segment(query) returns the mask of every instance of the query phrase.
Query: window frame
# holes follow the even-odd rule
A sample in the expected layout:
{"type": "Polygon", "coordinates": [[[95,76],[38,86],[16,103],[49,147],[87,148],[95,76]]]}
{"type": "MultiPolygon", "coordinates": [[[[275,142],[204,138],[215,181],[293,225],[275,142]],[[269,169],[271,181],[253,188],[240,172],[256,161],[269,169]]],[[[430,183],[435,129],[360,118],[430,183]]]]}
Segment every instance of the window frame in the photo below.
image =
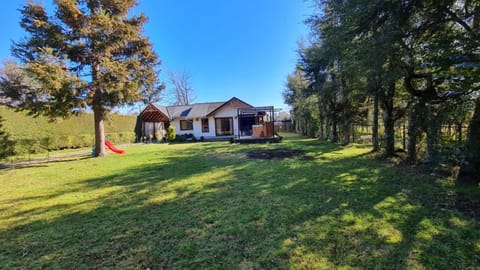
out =
{"type": "Polygon", "coordinates": [[[181,132],[182,131],[189,131],[193,130],[193,120],[187,119],[183,119],[185,120],[180,120],[179,122],[181,132]],[[188,128],[188,125],[185,129],[182,124],[183,123],[190,123],[191,125],[191,129],[188,128]]]}
{"type": "Polygon", "coordinates": [[[218,117],[220,118],[215,118],[215,132],[216,136],[230,136],[234,135],[234,126],[233,117],[218,117]],[[231,133],[225,134],[224,134],[222,130],[222,133],[218,133],[218,127],[217,122],[218,120],[222,121],[223,120],[227,120],[227,119],[229,120],[230,128],[231,133]]]}
{"type": "Polygon", "coordinates": [[[209,119],[207,118],[201,118],[201,125],[202,133],[209,133],[209,119]]]}

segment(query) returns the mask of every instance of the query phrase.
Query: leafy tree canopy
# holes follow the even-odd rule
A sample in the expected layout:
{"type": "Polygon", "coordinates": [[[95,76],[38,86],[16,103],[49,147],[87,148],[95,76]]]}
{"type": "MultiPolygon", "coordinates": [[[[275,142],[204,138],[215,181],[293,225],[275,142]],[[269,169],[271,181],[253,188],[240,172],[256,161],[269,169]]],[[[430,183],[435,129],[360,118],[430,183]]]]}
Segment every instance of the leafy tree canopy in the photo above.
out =
{"type": "Polygon", "coordinates": [[[36,82],[26,87],[14,87],[9,93],[18,100],[20,108],[32,111],[36,115],[41,114],[52,117],[67,117],[74,112],[90,106],[95,114],[96,146],[98,155],[104,155],[103,120],[107,111],[113,107],[140,101],[147,93],[158,89],[158,80],[155,68],[159,63],[158,56],[153,50],[149,39],[143,35],[143,26],[148,20],[143,14],[130,16],[130,11],[138,2],[134,0],[55,0],[56,11],[50,16],[42,5],[30,2],[21,9],[21,26],[28,33],[25,38],[13,44],[12,53],[23,62],[26,73],[36,82]]]}

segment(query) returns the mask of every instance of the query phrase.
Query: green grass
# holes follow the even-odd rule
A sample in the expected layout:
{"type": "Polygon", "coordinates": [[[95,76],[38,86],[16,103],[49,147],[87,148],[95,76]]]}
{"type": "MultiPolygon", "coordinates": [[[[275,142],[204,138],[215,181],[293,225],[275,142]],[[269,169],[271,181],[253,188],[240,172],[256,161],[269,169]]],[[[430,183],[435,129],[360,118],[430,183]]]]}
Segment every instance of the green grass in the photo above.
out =
{"type": "Polygon", "coordinates": [[[105,158],[92,158],[75,161],[42,164],[37,167],[0,171],[0,269],[41,269],[46,268],[69,269],[111,268],[150,269],[447,269],[478,269],[480,262],[480,221],[469,218],[455,208],[455,188],[448,179],[433,179],[371,159],[367,148],[357,145],[346,148],[313,140],[287,136],[285,143],[265,145],[241,145],[219,142],[215,143],[142,145],[128,146],[126,155],[110,155],[105,158]],[[313,160],[290,158],[282,160],[251,160],[246,157],[246,151],[279,148],[304,149],[313,160]]]}

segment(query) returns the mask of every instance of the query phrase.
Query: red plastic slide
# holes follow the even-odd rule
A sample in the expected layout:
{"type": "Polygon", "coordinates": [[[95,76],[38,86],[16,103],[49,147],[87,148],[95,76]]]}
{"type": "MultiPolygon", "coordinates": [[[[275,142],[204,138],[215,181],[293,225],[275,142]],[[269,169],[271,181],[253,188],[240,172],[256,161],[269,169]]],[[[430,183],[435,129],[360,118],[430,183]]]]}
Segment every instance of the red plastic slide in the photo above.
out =
{"type": "Polygon", "coordinates": [[[105,143],[106,146],[112,151],[119,154],[124,154],[125,152],[124,150],[116,148],[110,141],[106,140],[105,143]]]}

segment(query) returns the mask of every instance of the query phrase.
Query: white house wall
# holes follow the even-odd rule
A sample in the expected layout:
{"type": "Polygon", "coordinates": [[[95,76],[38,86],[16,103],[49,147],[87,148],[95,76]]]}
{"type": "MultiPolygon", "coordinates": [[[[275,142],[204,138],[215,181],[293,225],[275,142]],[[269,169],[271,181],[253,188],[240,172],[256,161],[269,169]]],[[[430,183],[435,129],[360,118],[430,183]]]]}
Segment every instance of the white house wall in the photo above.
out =
{"type": "Polygon", "coordinates": [[[201,121],[202,118],[188,119],[184,120],[193,120],[193,130],[180,130],[180,121],[185,119],[175,119],[169,123],[174,126],[176,131],[176,134],[180,135],[187,134],[193,134],[197,138],[203,137],[208,139],[209,138],[216,137],[215,126],[215,118],[225,118],[229,117],[233,118],[233,126],[234,130],[233,136],[237,136],[239,128],[238,123],[238,119],[237,112],[238,106],[244,107],[243,102],[242,104],[238,103],[234,104],[226,105],[217,111],[214,116],[208,117],[209,123],[209,132],[205,133],[202,132],[201,121]]]}
{"type": "MultiPolygon", "coordinates": [[[[233,127],[234,125],[233,135],[236,136],[238,135],[238,124],[237,109],[238,108],[231,105],[227,105],[223,107],[215,113],[214,118],[219,118],[232,117],[233,119],[233,127]]],[[[215,129],[215,123],[214,121],[213,126],[215,129]]],[[[214,133],[215,135],[215,131],[214,129],[214,133]]]]}
{"type": "Polygon", "coordinates": [[[187,134],[193,134],[196,138],[200,138],[202,136],[205,138],[215,137],[215,121],[213,117],[209,117],[208,119],[209,125],[209,132],[202,132],[201,121],[202,118],[188,119],[184,119],[187,120],[193,120],[193,130],[180,130],[180,120],[184,120],[182,119],[176,119],[169,123],[174,126],[176,131],[176,134],[180,135],[187,134]]]}

